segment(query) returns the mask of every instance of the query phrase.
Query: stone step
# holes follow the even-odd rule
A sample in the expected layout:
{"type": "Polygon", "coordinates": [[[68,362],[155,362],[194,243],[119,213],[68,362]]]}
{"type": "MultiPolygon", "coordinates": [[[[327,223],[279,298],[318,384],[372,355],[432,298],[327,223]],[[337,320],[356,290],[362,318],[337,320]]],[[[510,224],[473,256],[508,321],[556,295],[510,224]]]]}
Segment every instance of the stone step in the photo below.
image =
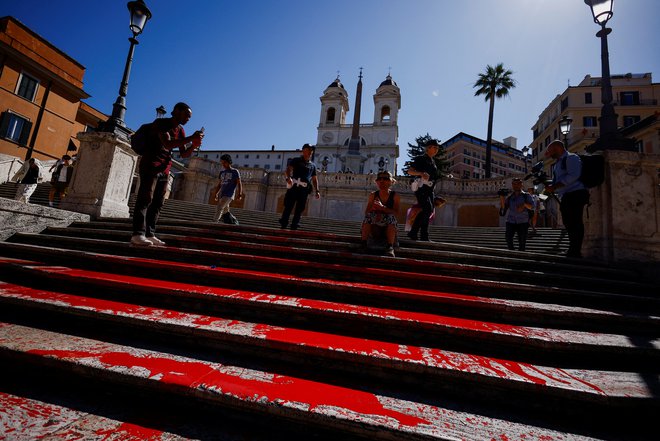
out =
{"type": "MultiPolygon", "coordinates": [[[[0,358],[20,366],[41,365],[78,377],[91,378],[118,388],[152,391],[154,398],[164,394],[177,397],[182,401],[195,400],[206,406],[236,409],[259,415],[269,415],[303,425],[341,431],[350,436],[395,440],[463,439],[562,438],[581,439],[580,434],[568,434],[469,412],[451,409],[450,405],[417,403],[405,398],[316,381],[285,374],[149,349],[130,346],[2,322],[0,326],[0,358]]],[[[636,403],[632,408],[640,410],[639,402],[648,398],[644,385],[630,398],[632,387],[626,387],[622,376],[614,388],[594,392],[593,397],[610,396],[604,400],[611,401],[619,416],[634,418],[642,415],[647,417],[654,407],[632,415],[621,403],[636,403]]],[[[565,376],[546,379],[565,389],[564,381],[569,380],[579,388],[589,388],[572,372],[564,372],[565,376]]],[[[522,377],[540,375],[533,371],[514,374],[522,377]]],[[[598,382],[600,378],[596,375],[588,380],[598,382]]],[[[602,373],[605,378],[614,373],[602,373]]],[[[608,417],[612,412],[603,412],[608,417]]],[[[503,369],[498,365],[495,370],[503,369]]]]}
{"type": "MultiPolygon", "coordinates": [[[[58,267],[17,264],[6,258],[0,264],[15,274],[7,280],[30,280],[22,285],[47,287],[53,284],[66,287],[64,291],[108,299],[127,299],[161,307],[185,308],[199,312],[230,311],[237,317],[273,321],[282,326],[302,326],[308,329],[324,331],[329,328],[334,332],[348,332],[359,337],[366,333],[393,340],[418,341],[421,335],[426,344],[443,348],[443,339],[451,338],[451,346],[468,345],[470,350],[483,353],[497,349],[506,352],[514,348],[524,357],[536,357],[535,351],[541,349],[544,357],[550,357],[553,364],[559,363],[562,355],[570,356],[568,363],[577,363],[581,353],[591,358],[578,363],[584,364],[598,357],[616,357],[632,365],[642,359],[649,361],[660,358],[655,339],[646,337],[648,344],[644,347],[634,346],[629,340],[640,341],[645,333],[658,333],[660,318],[629,315],[619,320],[623,327],[620,335],[598,333],[593,331],[583,332],[515,325],[502,320],[498,322],[476,321],[462,317],[360,305],[248,291],[231,290],[209,286],[156,281],[152,279],[58,267]],[[478,340],[477,345],[471,344],[470,339],[478,340]],[[194,300],[195,306],[185,305],[194,300]]],[[[608,313],[582,308],[560,307],[545,308],[541,306],[532,319],[537,327],[542,320],[544,310],[572,315],[574,320],[590,321],[608,313]]],[[[16,286],[6,284],[3,291],[14,293],[21,290],[16,286]]],[[[510,301],[508,306],[512,309],[520,305],[510,301]]],[[[526,312],[519,310],[511,314],[515,321],[515,315],[526,312]]],[[[525,304],[528,311],[536,305],[525,304]]],[[[409,296],[414,300],[416,292],[409,296]]]]}
{"type": "MultiPolygon", "coordinates": [[[[528,272],[537,267],[544,272],[555,271],[564,274],[574,272],[579,268],[594,278],[609,278],[617,280],[638,281],[640,276],[633,271],[609,266],[597,261],[566,259],[561,257],[535,253],[522,253],[515,258],[507,251],[492,250],[473,246],[457,245],[440,242],[417,242],[401,239],[398,256],[418,259],[462,263],[469,263],[490,266],[496,265],[500,267],[504,264],[509,268],[521,269],[528,272]]],[[[245,244],[252,243],[287,246],[308,249],[347,251],[354,253],[359,250],[359,237],[346,235],[311,232],[297,232],[293,234],[287,231],[267,229],[245,226],[231,226],[213,223],[164,221],[159,225],[158,232],[188,237],[195,236],[201,238],[227,239],[232,241],[232,247],[238,241],[245,244]]],[[[71,224],[71,228],[132,232],[132,227],[129,222],[91,222],[71,224]]],[[[84,234],[92,234],[91,230],[84,234]]]]}
{"type": "MultiPolygon", "coordinates": [[[[447,292],[418,290],[414,289],[398,290],[390,288],[386,293],[381,286],[364,284],[351,290],[353,305],[318,299],[323,297],[312,284],[304,294],[312,293],[306,297],[224,288],[223,279],[217,279],[213,286],[153,279],[125,275],[122,266],[113,265],[113,260],[125,260],[112,256],[100,256],[104,264],[101,272],[72,267],[51,266],[35,261],[0,257],[0,266],[6,273],[5,280],[36,287],[65,286],[68,293],[94,293],[105,298],[117,298],[119,292],[122,297],[139,296],[149,302],[160,305],[183,304],[190,300],[197,306],[187,306],[200,312],[238,310],[274,320],[282,317],[308,325],[321,318],[320,311],[331,318],[336,316],[341,323],[351,320],[351,316],[345,317],[344,313],[354,314],[356,318],[367,321],[375,309],[369,298],[380,299],[388,295],[387,303],[416,317],[424,317],[434,311],[438,314],[466,319],[488,320],[503,324],[537,326],[552,328],[623,334],[653,334],[660,331],[660,318],[646,314],[620,310],[611,310],[512,300],[497,300],[485,297],[468,296],[447,292]],[[361,317],[361,311],[367,311],[365,319],[361,317]],[[416,315],[416,311],[423,311],[422,316],[416,315]],[[309,320],[304,318],[312,313],[309,320]],[[392,301],[395,295],[398,302],[392,301]]],[[[241,277],[230,270],[223,270],[225,277],[241,277]]],[[[399,314],[393,322],[403,319],[399,314]]],[[[76,264],[75,259],[68,259],[71,263],[76,264]]],[[[41,257],[35,252],[35,259],[41,257]]]]}
{"type": "MultiPolygon", "coordinates": [[[[239,233],[214,234],[208,230],[201,238],[196,229],[168,229],[165,227],[159,230],[176,234],[159,234],[160,238],[166,242],[168,246],[180,248],[212,251],[225,249],[241,255],[269,257],[285,256],[290,259],[321,264],[330,264],[340,258],[345,265],[384,268],[422,273],[428,271],[440,274],[463,277],[469,274],[482,279],[522,283],[533,283],[541,276],[553,277],[552,286],[575,288],[585,288],[607,292],[653,291],[651,286],[629,281],[610,278],[599,280],[594,272],[589,277],[564,273],[567,269],[549,265],[535,270],[516,268],[495,267],[497,260],[472,257],[472,264],[468,263],[471,256],[458,259],[436,253],[399,248],[396,253],[399,258],[405,258],[404,263],[400,259],[393,263],[390,259],[378,259],[373,256],[357,253],[357,246],[349,247],[339,247],[322,242],[307,241],[298,248],[294,244],[272,245],[282,241],[272,240],[264,236],[257,238],[239,233]],[[435,258],[433,261],[418,259],[435,258]],[[254,242],[258,238],[261,243],[254,242]]],[[[61,228],[49,227],[43,234],[81,238],[91,238],[121,242],[129,242],[131,235],[130,229],[123,232],[81,228],[61,228]]],[[[605,273],[605,277],[613,277],[605,273]]]]}
{"type": "MultiPolygon", "coordinates": [[[[338,282],[344,282],[340,289],[345,289],[345,285],[360,284],[367,280],[374,284],[393,287],[432,290],[442,289],[470,295],[478,287],[480,294],[504,298],[551,303],[567,303],[582,306],[589,306],[590,302],[598,301],[602,307],[627,308],[644,308],[652,314],[659,310],[660,299],[654,298],[654,292],[643,291],[627,294],[573,289],[551,286],[548,282],[541,285],[472,278],[465,275],[461,277],[448,275],[420,273],[415,271],[414,267],[404,271],[387,268],[374,268],[341,264],[319,265],[314,262],[278,257],[263,257],[216,251],[168,247],[133,247],[126,241],[121,242],[84,238],[74,238],[41,234],[16,234],[9,241],[35,245],[44,245],[61,253],[64,249],[130,256],[173,262],[197,264],[208,269],[227,268],[246,270],[260,268],[258,279],[245,281],[258,289],[264,288],[264,272],[314,279],[321,279],[338,286],[338,282]]],[[[16,245],[12,257],[32,257],[29,250],[21,245],[16,245]]],[[[406,259],[396,259],[374,256],[373,259],[406,263],[406,259]]],[[[281,277],[275,277],[279,288],[289,282],[281,277]]],[[[0,243],[0,249],[11,248],[11,243],[0,243]]],[[[324,292],[332,291],[331,287],[324,287],[324,292]]],[[[294,285],[296,292],[301,289],[294,285]]],[[[213,274],[203,274],[207,278],[213,274]]]]}
{"type": "MultiPolygon", "coordinates": [[[[216,315],[212,316],[159,308],[145,307],[135,301],[128,303],[37,289],[6,283],[0,286],[0,301],[5,305],[29,308],[30,312],[45,311],[51,316],[58,314],[68,321],[84,318],[102,324],[105,332],[112,328],[127,328],[142,334],[157,333],[161,337],[176,339],[185,336],[199,340],[199,345],[215,350],[234,351],[288,362],[293,360],[303,369],[319,365],[350,375],[363,375],[389,382],[400,381],[419,386],[436,385],[439,389],[462,394],[475,393],[473,399],[486,400],[483,390],[498,389],[511,398],[518,393],[527,398],[533,391],[539,407],[546,398],[555,405],[558,398],[565,406],[575,402],[579,405],[635,406],[646,401],[653,405],[652,395],[647,386],[636,374],[629,372],[602,372],[595,370],[556,368],[419,346],[382,341],[239,320],[216,315]],[[620,387],[623,382],[627,392],[620,387]]],[[[568,343],[573,351],[595,352],[609,346],[618,357],[635,356],[633,347],[613,335],[568,335],[558,332],[544,335],[546,351],[554,344],[568,343]]],[[[537,339],[532,330],[512,329],[508,330],[531,340],[537,339]]],[[[653,355],[649,354],[645,361],[653,363],[653,355]]],[[[439,324],[447,320],[440,317],[434,321],[439,324]]],[[[499,401],[501,397],[491,397],[499,401]]]]}

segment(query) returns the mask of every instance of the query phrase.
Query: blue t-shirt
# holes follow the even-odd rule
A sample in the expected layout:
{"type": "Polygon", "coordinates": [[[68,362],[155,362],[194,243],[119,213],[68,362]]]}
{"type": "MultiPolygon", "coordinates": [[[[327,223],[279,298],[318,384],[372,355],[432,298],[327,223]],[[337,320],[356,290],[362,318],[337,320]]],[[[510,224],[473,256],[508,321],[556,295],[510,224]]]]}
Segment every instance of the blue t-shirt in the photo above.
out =
{"type": "Polygon", "coordinates": [[[587,189],[579,179],[582,171],[582,164],[578,155],[566,151],[556,162],[553,168],[554,179],[553,180],[553,184],[560,183],[564,184],[564,187],[559,188],[555,191],[560,196],[570,192],[587,189]]]}
{"type": "Polygon", "coordinates": [[[239,171],[233,168],[224,169],[220,172],[219,177],[221,184],[220,193],[220,197],[233,197],[234,195],[237,184],[240,177],[239,171]]]}
{"type": "Polygon", "coordinates": [[[317,175],[316,166],[313,162],[304,160],[303,157],[296,157],[291,160],[289,164],[292,168],[292,173],[291,177],[294,179],[299,179],[304,182],[311,183],[312,177],[317,175]]]}
{"type": "Polygon", "coordinates": [[[533,197],[530,194],[523,191],[519,195],[513,194],[508,197],[505,202],[505,208],[508,208],[506,220],[507,223],[512,223],[517,224],[529,222],[529,214],[527,208],[520,212],[516,209],[526,203],[534,205],[533,197]]]}

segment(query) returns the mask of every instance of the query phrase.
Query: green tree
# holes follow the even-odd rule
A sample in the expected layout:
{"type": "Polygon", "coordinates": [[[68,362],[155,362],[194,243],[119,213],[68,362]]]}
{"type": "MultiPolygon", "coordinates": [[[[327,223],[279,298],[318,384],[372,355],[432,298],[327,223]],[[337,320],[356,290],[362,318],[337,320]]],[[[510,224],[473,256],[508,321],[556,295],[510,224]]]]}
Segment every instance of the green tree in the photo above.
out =
{"type": "MultiPolygon", "coordinates": [[[[407,151],[409,159],[404,163],[403,171],[405,176],[409,176],[407,173],[408,168],[412,165],[412,160],[417,156],[425,154],[425,145],[427,141],[434,139],[432,136],[427,133],[426,135],[420,136],[415,139],[415,144],[408,143],[408,149],[407,151]]],[[[444,148],[441,145],[434,159],[438,168],[440,178],[447,176],[447,172],[449,167],[449,161],[447,160],[444,148]]]]}
{"type": "Polygon", "coordinates": [[[503,63],[500,63],[494,67],[487,65],[485,73],[480,73],[473,87],[477,89],[475,96],[484,95],[485,101],[489,102],[488,129],[486,151],[485,178],[491,178],[492,136],[492,131],[495,99],[508,96],[510,90],[516,86],[516,81],[512,78],[513,72],[503,67],[503,63]]]}

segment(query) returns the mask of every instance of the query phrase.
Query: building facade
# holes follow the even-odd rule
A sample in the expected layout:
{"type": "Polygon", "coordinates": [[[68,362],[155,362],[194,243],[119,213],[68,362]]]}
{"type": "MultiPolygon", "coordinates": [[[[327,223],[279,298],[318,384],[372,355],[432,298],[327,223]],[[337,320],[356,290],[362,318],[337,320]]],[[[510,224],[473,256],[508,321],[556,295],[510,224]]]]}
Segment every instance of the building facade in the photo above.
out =
{"type": "MultiPolygon", "coordinates": [[[[449,162],[449,172],[454,178],[465,179],[485,179],[486,141],[476,137],[461,132],[442,144],[446,157],[449,162]]],[[[502,142],[492,140],[491,173],[491,178],[497,178],[526,173],[529,166],[530,157],[516,148],[517,141],[515,137],[508,137],[502,142]]]]}
{"type": "MultiPolygon", "coordinates": [[[[569,151],[581,152],[599,137],[599,119],[602,105],[601,98],[601,78],[588,75],[576,86],[571,86],[555,97],[541,114],[532,128],[533,140],[531,146],[532,161],[541,160],[548,145],[555,139],[564,139],[559,130],[559,121],[565,116],[572,118],[571,128],[566,138],[569,151]]],[[[613,75],[611,80],[615,111],[618,117],[618,126],[626,135],[635,139],[638,153],[660,153],[660,140],[658,136],[660,128],[656,119],[660,111],[660,83],[653,83],[651,73],[637,74],[613,75]]]]}
{"type": "Polygon", "coordinates": [[[75,60],[32,31],[13,17],[2,17],[0,21],[0,154],[22,158],[34,157],[45,160],[58,158],[77,148],[76,134],[98,126],[107,116],[83,102],[89,96],[83,89],[83,77],[86,69],[75,60]]]}

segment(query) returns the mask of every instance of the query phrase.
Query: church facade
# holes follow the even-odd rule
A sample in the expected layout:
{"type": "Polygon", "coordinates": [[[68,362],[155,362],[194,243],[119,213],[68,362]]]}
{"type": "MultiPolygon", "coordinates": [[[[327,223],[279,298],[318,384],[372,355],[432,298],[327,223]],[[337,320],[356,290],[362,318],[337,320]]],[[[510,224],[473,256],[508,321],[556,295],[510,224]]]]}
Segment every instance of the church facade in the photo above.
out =
{"type": "MultiPolygon", "coordinates": [[[[355,99],[353,124],[346,124],[346,117],[349,110],[349,95],[338,77],[325,90],[320,98],[321,106],[314,160],[320,171],[331,173],[338,172],[360,174],[376,173],[381,170],[388,170],[396,175],[397,159],[399,155],[398,136],[398,115],[401,105],[401,96],[399,88],[390,75],[380,84],[373,96],[374,108],[373,122],[364,124],[360,123],[361,94],[361,74],[355,99]],[[357,148],[350,149],[351,138],[356,138],[359,144],[357,148]]],[[[276,149],[274,145],[270,150],[208,150],[196,151],[194,156],[218,162],[221,155],[228,154],[233,158],[234,166],[242,168],[258,168],[270,172],[284,171],[289,160],[301,154],[299,145],[289,149],[276,149]]],[[[174,152],[174,158],[186,164],[188,160],[179,157],[178,152],[174,152]]]]}

